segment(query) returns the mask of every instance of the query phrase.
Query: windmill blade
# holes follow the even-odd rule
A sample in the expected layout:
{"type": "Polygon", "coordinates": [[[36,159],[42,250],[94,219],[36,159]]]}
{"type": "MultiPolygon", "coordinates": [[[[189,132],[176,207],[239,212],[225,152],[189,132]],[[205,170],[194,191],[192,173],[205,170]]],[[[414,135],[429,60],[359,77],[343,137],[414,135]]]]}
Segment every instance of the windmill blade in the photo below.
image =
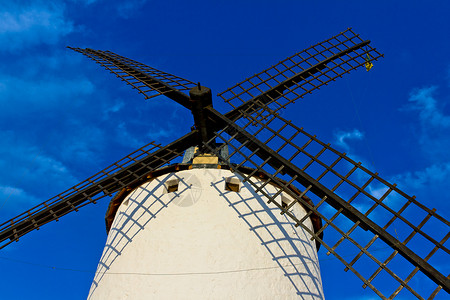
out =
{"type": "Polygon", "coordinates": [[[197,85],[193,82],[182,78],[156,69],[125,57],[121,56],[110,51],[106,51],[68,47],[70,49],[83,54],[90,58],[130,85],[144,95],[146,99],[152,98],[160,95],[164,95],[189,109],[190,107],[189,96],[182,92],[188,91],[193,87],[197,85]]]}
{"type": "Polygon", "coordinates": [[[363,287],[369,287],[384,299],[392,299],[398,295],[407,297],[413,295],[419,299],[432,298],[442,289],[450,293],[449,267],[448,262],[450,251],[445,244],[450,236],[450,222],[399,189],[353,160],[284,119],[266,107],[266,113],[272,117],[263,122],[250,115],[242,115],[249,120],[244,126],[240,127],[213,109],[207,108],[210,118],[217,128],[221,128],[205,146],[218,155],[220,148],[215,150],[216,141],[228,145],[230,156],[221,160],[253,186],[256,191],[267,197],[268,202],[280,208],[282,213],[293,219],[297,226],[301,226],[326,249],[345,265],[345,271],[352,270],[364,283],[363,287]],[[299,220],[290,210],[295,202],[286,207],[279,200],[282,193],[287,193],[308,210],[308,215],[299,220]],[[319,215],[324,225],[320,229],[314,232],[302,223],[311,214],[319,215]],[[264,186],[270,183],[282,187],[278,193],[271,195],[264,192],[264,186]],[[257,185],[254,175],[263,172],[266,178],[263,186],[257,185]],[[242,166],[254,168],[254,172],[246,173],[239,171],[242,166]],[[302,191],[300,195],[294,192],[291,186],[302,191]],[[313,200],[313,206],[305,198],[313,200]],[[319,236],[325,230],[324,237],[319,236]]]}
{"type": "MultiPolygon", "coordinates": [[[[364,41],[350,29],[347,30],[331,38],[310,47],[289,57],[275,65],[249,78],[218,94],[221,98],[235,109],[245,110],[249,113],[257,111],[258,107],[251,104],[256,100],[269,106],[274,112],[283,108],[317,89],[335,80],[343,75],[383,56],[375,49],[369,45],[369,40],[364,41]]],[[[239,113],[227,116],[234,121],[239,113]]]]}
{"type": "Polygon", "coordinates": [[[164,147],[161,147],[153,142],[124,157],[110,166],[62,193],[36,206],[17,216],[12,219],[0,224],[0,249],[14,241],[18,241],[20,237],[35,229],[39,229],[43,225],[59,218],[88,204],[93,203],[106,196],[111,196],[116,192],[124,188],[127,188],[138,182],[150,172],[164,165],[169,163],[174,159],[182,155],[185,150],[197,143],[196,132],[192,131],[179,139],[171,143],[164,147]]]}

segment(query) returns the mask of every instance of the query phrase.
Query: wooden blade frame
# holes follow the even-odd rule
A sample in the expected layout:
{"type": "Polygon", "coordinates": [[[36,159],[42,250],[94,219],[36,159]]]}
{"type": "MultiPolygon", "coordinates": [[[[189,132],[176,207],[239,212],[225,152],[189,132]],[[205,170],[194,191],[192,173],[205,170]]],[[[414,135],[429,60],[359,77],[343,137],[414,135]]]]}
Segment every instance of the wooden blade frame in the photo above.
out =
{"type": "MultiPolygon", "coordinates": [[[[350,270],[382,298],[386,299],[409,293],[420,299],[427,294],[431,299],[442,289],[449,292],[450,286],[446,264],[450,251],[445,245],[450,236],[448,221],[380,177],[318,139],[277,115],[277,111],[307,94],[365,64],[382,56],[350,29],[294,55],[218,95],[233,106],[233,110],[222,116],[209,105],[199,106],[207,128],[215,128],[214,137],[207,141],[203,140],[203,148],[220,155],[216,140],[230,146],[231,156],[221,159],[230,169],[239,174],[271,203],[310,233],[312,237],[345,265],[345,271],[350,270]],[[265,175],[265,185],[272,183],[282,188],[276,195],[269,195],[251,179],[256,173],[265,175]],[[313,232],[303,225],[304,220],[312,215],[321,217],[323,225],[313,232]],[[309,211],[304,218],[298,219],[289,211],[296,202],[300,203],[309,211]],[[276,198],[282,193],[287,193],[297,201],[285,207],[276,198]],[[411,278],[432,282],[433,290],[425,290],[411,278]],[[255,172],[242,172],[242,166],[253,168],[255,172]],[[233,123],[240,119],[247,123],[241,127],[233,123]],[[389,255],[379,249],[394,249],[389,255]],[[300,195],[296,191],[301,185],[303,189],[300,195]],[[381,277],[383,284],[377,284],[381,277]],[[386,284],[386,277],[392,284],[386,284]]],[[[0,225],[0,249],[27,233],[80,207],[125,188],[182,154],[185,149],[198,143],[198,130],[158,150],[155,144],[149,145],[76,186],[15,218],[0,225]]],[[[190,97],[181,91],[191,90],[195,83],[155,69],[108,51],[70,48],[89,57],[119,77],[148,98],[163,94],[191,110],[190,97]]]]}
{"type": "Polygon", "coordinates": [[[14,241],[17,241],[22,236],[33,230],[38,229],[43,225],[59,218],[90,203],[94,203],[105,196],[111,196],[118,191],[131,185],[136,181],[140,180],[150,172],[170,162],[177,157],[182,156],[184,151],[197,143],[196,132],[192,132],[188,134],[164,147],[153,143],[146,145],[116,162],[110,166],[62,193],[36,206],[17,216],[12,219],[0,224],[0,249],[14,241]]]}
{"type": "Polygon", "coordinates": [[[425,295],[432,299],[441,289],[450,292],[450,281],[445,274],[449,273],[447,261],[450,250],[444,245],[450,236],[450,222],[436,213],[434,209],[429,209],[397,188],[395,184],[391,184],[343,154],[279,116],[267,107],[265,112],[271,118],[263,122],[254,116],[242,114],[242,118],[248,120],[244,126],[240,127],[213,109],[208,107],[209,118],[220,128],[215,137],[204,146],[219,155],[220,149],[215,149],[216,141],[229,147],[230,157],[220,159],[248,182],[254,186],[256,191],[267,197],[268,201],[281,209],[280,213],[288,215],[299,225],[310,231],[311,238],[319,242],[345,265],[345,271],[350,270],[383,299],[391,299],[399,295],[413,295],[420,299],[425,295]],[[282,193],[287,193],[309,210],[308,215],[298,220],[290,211],[295,202],[284,208],[277,198],[282,193]],[[251,177],[258,172],[265,172],[267,179],[265,184],[273,183],[281,188],[277,195],[265,195],[263,187],[256,185],[251,177]],[[303,225],[303,221],[313,213],[321,217],[324,224],[320,230],[313,232],[303,225]],[[249,175],[238,171],[241,166],[252,167],[255,171],[249,175]],[[299,185],[303,191],[300,196],[288,187],[299,185]],[[424,280],[435,287],[431,290],[424,290],[424,280]],[[303,196],[309,197],[316,205],[307,204],[303,196]],[[394,250],[389,254],[379,250],[387,248],[394,250]],[[323,240],[319,235],[326,229],[323,240]],[[351,254],[354,259],[347,259],[351,254]],[[410,280],[414,277],[421,280],[410,280]],[[380,281],[384,282],[377,286],[380,281]]]}
{"type": "Polygon", "coordinates": [[[152,98],[160,95],[164,95],[189,109],[191,106],[189,100],[189,96],[181,91],[188,91],[196,85],[195,83],[186,79],[161,71],[138,62],[114,53],[110,51],[106,51],[68,47],[70,49],[83,54],[90,58],[130,85],[144,95],[146,99],[152,98]]]}
{"type": "MultiPolygon", "coordinates": [[[[378,60],[382,55],[369,45],[370,41],[361,39],[359,35],[354,33],[350,28],[338,35],[312,46],[281,61],[277,64],[253,76],[218,94],[225,102],[231,105],[234,109],[245,110],[249,113],[249,105],[254,107],[250,110],[256,113],[258,108],[254,106],[255,100],[264,104],[268,104],[271,109],[276,112],[317,89],[358,68],[365,65],[368,57],[372,60],[378,60]]],[[[228,118],[234,120],[239,113],[235,110],[235,115],[227,114],[228,118]]],[[[262,115],[263,110],[258,112],[259,118],[267,117],[262,115]]]]}

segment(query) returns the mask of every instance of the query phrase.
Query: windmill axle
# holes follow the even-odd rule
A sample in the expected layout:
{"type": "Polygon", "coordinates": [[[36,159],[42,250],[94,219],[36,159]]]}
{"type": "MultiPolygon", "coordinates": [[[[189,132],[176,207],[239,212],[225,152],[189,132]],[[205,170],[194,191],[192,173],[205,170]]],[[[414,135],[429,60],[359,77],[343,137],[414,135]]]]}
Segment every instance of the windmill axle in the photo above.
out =
{"type": "MultiPolygon", "coordinates": [[[[191,111],[194,117],[195,127],[198,132],[198,144],[201,145],[208,142],[214,135],[212,127],[208,122],[205,111],[205,107],[212,107],[212,94],[210,88],[205,87],[199,85],[194,87],[189,91],[191,107],[191,111]]],[[[201,153],[205,151],[201,146],[201,153]]]]}

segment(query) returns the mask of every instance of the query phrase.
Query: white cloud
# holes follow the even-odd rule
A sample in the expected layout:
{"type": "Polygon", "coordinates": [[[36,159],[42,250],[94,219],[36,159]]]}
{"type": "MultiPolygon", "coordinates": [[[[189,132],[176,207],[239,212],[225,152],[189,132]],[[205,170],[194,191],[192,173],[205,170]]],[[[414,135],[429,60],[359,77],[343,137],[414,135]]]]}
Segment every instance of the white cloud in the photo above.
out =
{"type": "MultiPolygon", "coordinates": [[[[410,95],[409,99],[409,103],[405,110],[416,113],[417,121],[413,121],[410,125],[415,134],[416,139],[412,140],[411,151],[414,151],[417,157],[423,156],[425,159],[420,161],[422,166],[418,163],[412,161],[410,170],[387,177],[388,181],[397,183],[399,188],[403,190],[408,194],[415,194],[424,204],[442,209],[448,207],[447,201],[438,201],[443,198],[442,191],[450,185],[450,154],[448,150],[450,146],[450,116],[444,113],[444,107],[440,99],[436,97],[437,86],[432,86],[413,90],[410,95]]],[[[378,198],[386,192],[386,188],[382,185],[369,186],[371,194],[378,198]]],[[[399,196],[395,193],[389,199],[392,205],[396,205],[396,201],[399,196]]]]}
{"type": "Polygon", "coordinates": [[[347,142],[349,140],[362,140],[364,136],[364,134],[357,129],[353,129],[352,131],[337,131],[334,133],[335,139],[335,143],[343,148],[347,151],[351,148],[350,147],[347,142]]]}
{"type": "Polygon", "coordinates": [[[103,120],[108,120],[111,116],[111,115],[120,111],[125,105],[125,104],[123,101],[119,100],[115,100],[114,102],[110,104],[109,102],[103,109],[103,117],[102,115],[103,120]]]}
{"type": "Polygon", "coordinates": [[[418,171],[411,172],[407,172],[398,175],[394,177],[394,180],[410,187],[417,190],[426,188],[432,185],[450,185],[450,162],[444,162],[446,163],[434,164],[422,170],[418,171]]]}
{"type": "Polygon", "coordinates": [[[74,27],[72,22],[64,17],[64,5],[51,2],[22,3],[18,3],[13,1],[9,2],[4,1],[7,3],[0,4],[0,42],[2,45],[1,49],[8,51],[16,51],[23,47],[27,47],[42,44],[55,44],[63,36],[73,31],[74,27]]]}
{"type": "Polygon", "coordinates": [[[13,211],[28,208],[32,206],[36,205],[42,202],[42,199],[37,198],[29,194],[22,189],[10,186],[0,186],[0,211],[6,209],[9,211],[13,211]]]}
{"type": "Polygon", "coordinates": [[[94,86],[89,80],[82,78],[72,79],[74,78],[34,78],[26,79],[8,76],[0,74],[0,103],[3,113],[14,110],[19,112],[22,107],[26,106],[29,111],[35,109],[42,111],[51,107],[64,107],[69,108],[80,104],[79,102],[73,103],[70,101],[73,97],[91,94],[94,90],[94,86]]]}
{"type": "Polygon", "coordinates": [[[0,186],[2,186],[4,191],[9,188],[9,191],[12,191],[14,196],[21,198],[26,193],[33,194],[36,198],[38,192],[47,195],[52,191],[55,192],[72,185],[78,181],[75,178],[64,164],[56,159],[47,155],[38,147],[22,140],[11,132],[4,131],[0,131],[0,169],[5,171],[0,173],[0,186]]]}
{"type": "Polygon", "coordinates": [[[389,190],[389,188],[383,184],[378,184],[380,185],[374,186],[370,185],[368,188],[369,193],[376,198],[379,199],[389,190]]]}
{"type": "Polygon", "coordinates": [[[435,86],[428,87],[414,90],[411,94],[409,100],[411,104],[408,108],[411,110],[415,110],[419,112],[419,118],[422,123],[427,126],[443,127],[447,128],[450,127],[450,117],[443,114],[441,110],[438,106],[438,102],[434,95],[438,87],[435,86]]]}
{"type": "Polygon", "coordinates": [[[436,96],[438,88],[434,86],[413,90],[409,99],[409,103],[404,110],[417,113],[419,122],[412,125],[411,128],[416,131],[417,141],[421,148],[420,148],[427,159],[433,164],[450,162],[450,153],[448,150],[450,146],[450,115],[444,114],[444,101],[445,97],[441,95],[439,99],[436,96]]]}

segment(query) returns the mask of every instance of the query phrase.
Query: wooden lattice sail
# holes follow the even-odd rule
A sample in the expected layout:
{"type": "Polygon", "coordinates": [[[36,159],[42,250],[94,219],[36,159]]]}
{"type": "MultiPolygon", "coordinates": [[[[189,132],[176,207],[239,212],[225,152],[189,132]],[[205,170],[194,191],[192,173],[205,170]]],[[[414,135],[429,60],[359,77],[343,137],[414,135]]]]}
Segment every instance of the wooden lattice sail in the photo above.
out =
{"type": "MultiPolygon", "coordinates": [[[[191,279],[178,279],[177,285],[164,285],[155,278],[140,284],[144,293],[170,292],[177,296],[192,290],[191,296],[216,297],[212,291],[217,290],[231,298],[247,297],[249,292],[244,286],[251,287],[255,295],[277,295],[282,298],[299,297],[318,299],[323,297],[316,250],[325,251],[342,262],[344,271],[352,271],[367,286],[383,299],[414,295],[417,299],[433,298],[443,289],[443,293],[450,293],[448,261],[450,252],[446,244],[450,235],[448,220],[352,159],[280,116],[279,111],[305,96],[356,69],[370,69],[382,55],[366,41],[349,29],[340,34],[306,49],[218,94],[233,108],[223,114],[214,109],[210,89],[185,79],[158,70],[108,51],[72,48],[97,62],[148,98],[164,95],[191,110],[196,125],[190,133],[165,146],[150,143],[68,190],[0,225],[0,249],[41,226],[108,195],[114,197],[108,210],[107,223],[110,233],[90,294],[94,299],[99,290],[108,291],[102,284],[114,285],[107,275],[133,276],[133,270],[145,266],[162,273],[173,268],[171,257],[186,274],[199,277],[203,270],[188,270],[200,264],[219,267],[209,274],[211,279],[203,287],[191,279]],[[252,269],[252,263],[262,266],[264,276],[243,278],[238,272],[252,269]],[[138,262],[136,256],[147,247],[158,263],[138,262]],[[194,249],[202,249],[210,263],[202,263],[194,249]],[[170,229],[170,219],[188,225],[170,229]],[[270,283],[283,289],[278,294],[271,294],[270,283]],[[173,164],[174,159],[184,155],[183,163],[173,164]],[[166,240],[172,241],[163,248],[157,248],[166,240]],[[230,227],[229,236],[224,227],[228,221],[230,227]],[[232,293],[229,287],[233,282],[237,285],[232,293]],[[178,251],[187,251],[175,260],[178,251]],[[222,277],[216,275],[221,272],[230,274],[222,277]],[[197,207],[187,214],[187,207],[197,207]],[[178,243],[181,248],[169,248],[178,243]],[[378,249],[390,249],[389,253],[378,249]]],[[[114,286],[115,294],[120,293],[120,288],[114,286]]]]}

